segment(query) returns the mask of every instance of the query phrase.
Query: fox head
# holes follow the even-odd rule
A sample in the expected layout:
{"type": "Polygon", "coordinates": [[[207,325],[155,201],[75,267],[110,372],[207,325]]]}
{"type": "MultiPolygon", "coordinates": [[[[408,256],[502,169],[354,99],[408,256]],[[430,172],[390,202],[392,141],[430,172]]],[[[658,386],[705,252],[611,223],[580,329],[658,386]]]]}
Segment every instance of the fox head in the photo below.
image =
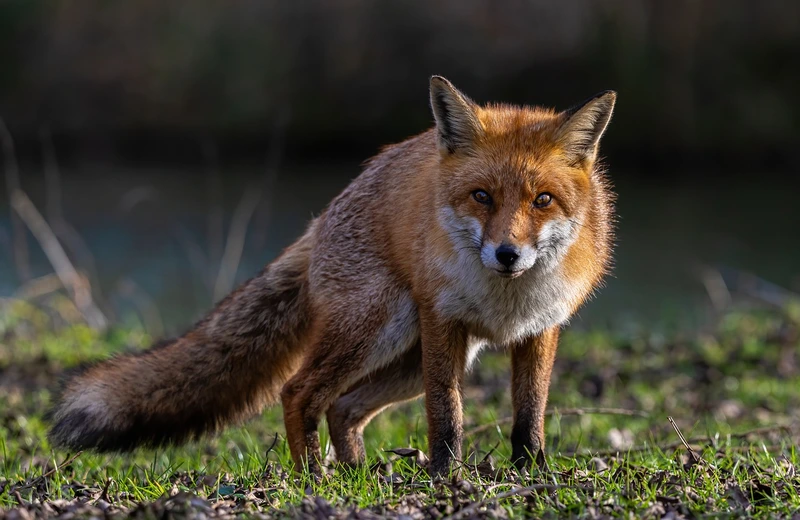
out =
{"type": "Polygon", "coordinates": [[[518,107],[506,105],[478,106],[442,77],[434,76],[430,82],[430,100],[436,124],[436,136],[441,157],[437,196],[441,210],[440,220],[459,250],[475,253],[490,274],[514,279],[536,265],[546,268],[559,262],[575,242],[584,227],[591,226],[596,205],[608,203],[597,199],[603,180],[596,168],[598,145],[611,117],[616,97],[613,91],[602,92],[576,107],[562,112],[536,107],[518,107]]]}

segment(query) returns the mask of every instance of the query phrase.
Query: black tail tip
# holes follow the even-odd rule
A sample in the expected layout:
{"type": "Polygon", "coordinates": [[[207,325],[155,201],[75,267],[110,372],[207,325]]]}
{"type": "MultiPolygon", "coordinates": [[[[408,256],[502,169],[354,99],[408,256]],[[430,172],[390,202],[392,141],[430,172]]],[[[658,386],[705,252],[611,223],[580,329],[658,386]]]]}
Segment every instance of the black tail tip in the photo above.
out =
{"type": "Polygon", "coordinates": [[[73,411],[61,417],[55,421],[48,433],[48,438],[53,446],[64,449],[79,450],[94,449],[100,451],[108,451],[103,449],[104,442],[103,440],[107,435],[101,430],[93,428],[91,417],[87,413],[80,411],[73,411]]]}
{"type": "Polygon", "coordinates": [[[73,409],[66,412],[56,413],[48,437],[54,447],[73,450],[91,450],[99,452],[113,452],[120,453],[133,451],[139,448],[154,448],[172,445],[178,445],[198,438],[205,433],[212,433],[217,429],[211,418],[206,417],[192,421],[181,417],[162,418],[150,416],[145,417],[135,414],[128,415],[123,420],[108,418],[100,418],[91,412],[73,409]]]}

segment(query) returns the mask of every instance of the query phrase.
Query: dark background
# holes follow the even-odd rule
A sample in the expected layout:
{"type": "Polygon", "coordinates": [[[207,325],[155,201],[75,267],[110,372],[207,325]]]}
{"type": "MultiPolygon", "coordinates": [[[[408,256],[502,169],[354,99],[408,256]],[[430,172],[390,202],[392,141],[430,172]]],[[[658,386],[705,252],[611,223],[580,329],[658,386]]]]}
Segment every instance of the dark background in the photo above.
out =
{"type": "Polygon", "coordinates": [[[5,183],[0,192],[0,295],[45,299],[51,265],[9,207],[9,190],[20,187],[44,214],[75,266],[89,278],[97,304],[116,321],[141,320],[155,334],[181,330],[237,281],[251,275],[301,232],[303,224],[359,173],[360,163],[379,149],[430,127],[432,120],[427,103],[428,76],[441,73],[476,100],[567,107],[605,88],[619,91],[618,107],[602,148],[619,195],[619,235],[616,270],[607,287],[582,313],[578,323],[592,326],[659,327],[698,323],[732,298],[747,297],[778,302],[790,291],[800,291],[800,211],[796,202],[800,180],[796,159],[800,138],[800,3],[788,1],[496,1],[464,0],[386,2],[313,0],[292,2],[230,1],[53,2],[14,0],[0,2],[0,114],[9,132],[4,139],[5,183]]]}

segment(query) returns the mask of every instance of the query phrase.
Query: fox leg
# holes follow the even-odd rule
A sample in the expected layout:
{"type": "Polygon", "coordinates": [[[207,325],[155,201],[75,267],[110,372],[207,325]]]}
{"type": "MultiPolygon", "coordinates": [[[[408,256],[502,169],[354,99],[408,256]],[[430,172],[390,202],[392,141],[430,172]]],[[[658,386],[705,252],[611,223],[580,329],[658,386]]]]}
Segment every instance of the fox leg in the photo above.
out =
{"type": "Polygon", "coordinates": [[[519,469],[529,466],[535,461],[542,469],[547,467],[544,455],[545,438],[544,429],[544,421],[551,376],[559,335],[559,327],[552,327],[513,346],[511,350],[512,364],[512,382],[513,426],[511,435],[512,449],[512,460],[519,469]]]}
{"type": "Polygon", "coordinates": [[[284,387],[281,394],[284,411],[284,421],[289,445],[293,460],[299,472],[306,463],[310,472],[316,475],[321,475],[321,451],[318,430],[319,421],[325,411],[360,375],[353,366],[348,366],[348,360],[343,356],[338,357],[312,354],[310,358],[284,387]]]}
{"type": "Polygon", "coordinates": [[[430,309],[420,309],[420,327],[422,346],[422,365],[424,377],[426,414],[427,414],[430,461],[429,472],[435,476],[446,476],[453,461],[461,460],[463,429],[462,398],[462,387],[467,361],[467,331],[463,326],[443,321],[430,309]]]}
{"type": "Polygon", "coordinates": [[[313,474],[321,475],[321,453],[318,430],[319,421],[334,401],[359,380],[371,371],[369,356],[373,332],[379,329],[382,322],[380,315],[376,314],[354,320],[345,315],[331,315],[317,327],[316,341],[307,352],[307,356],[299,370],[286,384],[280,393],[284,410],[284,420],[288,441],[293,459],[299,471],[305,463],[313,474]]]}
{"type": "Polygon", "coordinates": [[[420,364],[421,349],[417,345],[388,366],[370,374],[354,385],[349,392],[339,398],[327,412],[327,420],[331,438],[338,462],[352,466],[364,464],[366,457],[363,440],[363,430],[372,418],[392,404],[420,396],[424,390],[422,371],[420,364]]]}

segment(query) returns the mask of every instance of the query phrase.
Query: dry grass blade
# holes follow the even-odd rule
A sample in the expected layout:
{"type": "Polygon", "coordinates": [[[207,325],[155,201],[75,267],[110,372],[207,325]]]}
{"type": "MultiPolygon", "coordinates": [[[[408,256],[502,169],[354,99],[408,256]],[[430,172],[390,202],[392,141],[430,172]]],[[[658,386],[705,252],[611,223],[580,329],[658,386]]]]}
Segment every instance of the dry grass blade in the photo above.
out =
{"type": "Polygon", "coordinates": [[[63,288],[63,284],[56,274],[48,274],[43,276],[36,278],[30,280],[18,287],[13,296],[22,300],[30,300],[59,291],[63,288]]]}
{"type": "Polygon", "coordinates": [[[700,280],[703,284],[711,302],[714,308],[717,312],[721,312],[732,304],[733,299],[724,278],[718,269],[703,266],[697,269],[700,280]]]}
{"type": "Polygon", "coordinates": [[[683,445],[692,458],[695,463],[700,462],[701,458],[690,445],[685,438],[674,420],[670,415],[668,419],[683,445]]]}
{"type": "Polygon", "coordinates": [[[203,152],[207,166],[206,181],[209,205],[207,216],[206,229],[208,248],[209,265],[218,265],[223,256],[224,240],[224,213],[221,198],[223,191],[222,177],[219,166],[219,152],[216,143],[210,139],[205,139],[202,144],[203,152]]]}
{"type": "Polygon", "coordinates": [[[394,454],[414,461],[416,465],[422,468],[427,467],[429,461],[426,453],[423,451],[416,448],[396,448],[392,449],[384,449],[385,452],[394,454]]]}
{"type": "Polygon", "coordinates": [[[165,328],[157,303],[143,289],[130,278],[124,278],[117,283],[118,292],[132,303],[137,310],[143,321],[147,332],[153,337],[163,337],[165,333],[165,328]]]}
{"type": "Polygon", "coordinates": [[[95,259],[86,242],[77,230],[69,224],[63,214],[61,173],[56,154],[51,132],[48,126],[44,126],[40,131],[40,139],[42,143],[42,153],[44,165],[46,196],[45,211],[46,219],[57,237],[71,254],[79,266],[88,273],[91,283],[95,300],[102,310],[102,295],[99,289],[101,285],[95,259]]]}
{"type": "Polygon", "coordinates": [[[82,453],[82,451],[78,451],[73,455],[68,457],[61,463],[56,465],[52,468],[38,477],[34,479],[30,482],[24,485],[14,487],[15,490],[24,489],[36,486],[40,482],[48,478],[54,474],[62,468],[68,465],[78,458],[82,453]]]}
{"type": "Polygon", "coordinates": [[[769,453],[778,452],[785,449],[791,449],[791,446],[783,445],[778,445],[774,444],[768,445],[760,444],[762,445],[749,445],[728,447],[727,449],[721,449],[717,451],[724,452],[736,452],[738,453],[749,452],[753,450],[757,450],[769,452],[769,453]]]}
{"type": "Polygon", "coordinates": [[[788,425],[776,425],[772,426],[762,427],[728,435],[732,439],[744,439],[751,436],[756,436],[780,431],[790,435],[792,432],[792,427],[788,425]]]}
{"type": "Polygon", "coordinates": [[[268,456],[274,449],[277,444],[279,439],[279,435],[277,431],[275,434],[272,442],[265,452],[265,461],[267,460],[268,456]]]}
{"type": "Polygon", "coordinates": [[[557,409],[547,410],[545,414],[550,416],[555,415],[568,416],[575,415],[579,416],[586,415],[609,415],[632,416],[647,418],[651,415],[647,412],[642,410],[614,408],[571,408],[557,409]]]}
{"type": "Polygon", "coordinates": [[[60,243],[50,227],[31,201],[23,191],[17,190],[11,194],[11,204],[16,212],[29,228],[39,243],[61,282],[69,292],[73,301],[90,326],[98,330],[107,329],[108,321],[100,309],[94,304],[89,284],[86,278],[77,271],[69,259],[60,243]]]}
{"type": "Polygon", "coordinates": [[[108,493],[110,488],[110,487],[114,481],[112,478],[108,478],[103,488],[102,492],[100,496],[100,499],[106,501],[106,502],[110,502],[111,500],[108,493]]]}
{"type": "MultiPolygon", "coordinates": [[[[25,282],[32,277],[30,269],[28,249],[24,227],[22,222],[12,211],[10,216],[11,226],[12,253],[15,265],[20,281],[25,282]]],[[[19,170],[15,152],[13,138],[4,121],[0,117],[0,140],[2,144],[6,185],[10,199],[14,192],[21,189],[19,170]]]]}
{"type": "Polygon", "coordinates": [[[61,463],[42,475],[40,478],[46,478],[52,475],[60,469],[68,465],[78,458],[82,453],[82,451],[78,451],[73,455],[68,457],[61,463]]]}
{"type": "MultiPolygon", "coordinates": [[[[602,457],[613,456],[621,454],[644,452],[654,450],[666,451],[683,447],[687,444],[692,445],[701,445],[714,446],[714,439],[706,436],[704,437],[695,437],[668,443],[632,447],[627,449],[614,449],[595,451],[570,451],[557,455],[563,457],[589,456],[596,457],[602,457]]],[[[776,425],[774,426],[762,427],[727,435],[731,440],[735,440],[745,439],[752,436],[756,436],[779,431],[791,434],[792,428],[786,425],[776,425]]]]}
{"type": "MultiPolygon", "coordinates": [[[[650,413],[640,410],[613,408],[593,408],[576,408],[554,409],[548,410],[544,413],[548,416],[556,415],[563,416],[603,415],[613,415],[643,417],[649,417],[650,413]]],[[[504,424],[510,424],[514,421],[512,417],[505,417],[488,424],[478,426],[465,432],[465,436],[475,435],[504,424]]]]}
{"type": "Polygon", "coordinates": [[[244,194],[233,215],[218,274],[214,289],[214,300],[218,301],[232,290],[236,273],[238,269],[244,247],[248,227],[252,216],[261,200],[261,189],[247,189],[244,194]]]}

